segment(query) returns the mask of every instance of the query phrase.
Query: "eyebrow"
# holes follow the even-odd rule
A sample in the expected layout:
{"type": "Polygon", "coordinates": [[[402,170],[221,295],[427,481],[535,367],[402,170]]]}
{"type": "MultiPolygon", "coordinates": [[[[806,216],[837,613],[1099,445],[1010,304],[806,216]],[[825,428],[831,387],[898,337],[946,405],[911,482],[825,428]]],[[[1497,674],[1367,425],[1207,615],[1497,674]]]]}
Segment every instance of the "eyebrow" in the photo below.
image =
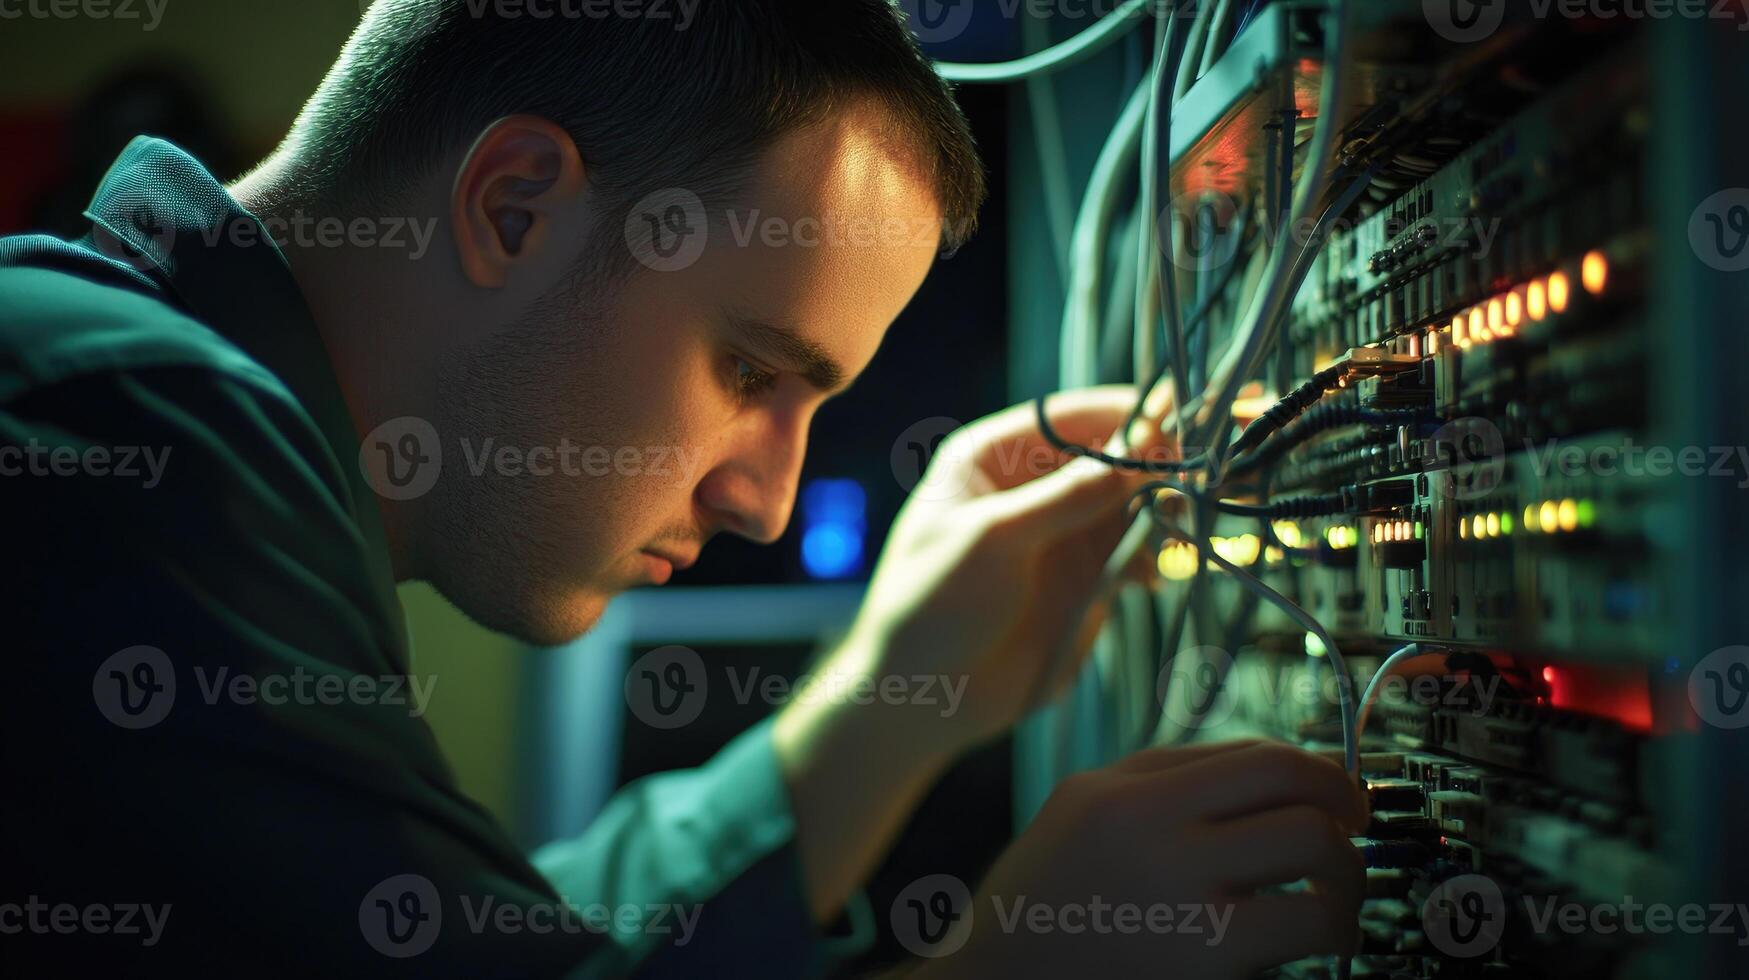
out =
{"type": "Polygon", "coordinates": [[[771,360],[800,375],[813,387],[823,392],[833,392],[844,384],[847,372],[819,345],[796,334],[793,330],[741,315],[731,314],[729,320],[734,329],[755,353],[771,360]]]}

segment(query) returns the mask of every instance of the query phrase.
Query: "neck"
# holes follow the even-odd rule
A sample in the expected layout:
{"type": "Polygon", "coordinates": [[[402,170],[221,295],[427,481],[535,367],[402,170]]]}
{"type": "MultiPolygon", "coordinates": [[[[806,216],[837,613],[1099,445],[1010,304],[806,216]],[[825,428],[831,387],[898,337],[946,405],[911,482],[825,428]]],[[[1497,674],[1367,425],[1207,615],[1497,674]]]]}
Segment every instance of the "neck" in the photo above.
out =
{"type": "MultiPolygon", "coordinates": [[[[388,420],[409,416],[431,419],[433,407],[425,396],[423,380],[431,377],[426,347],[414,326],[420,319],[417,307],[401,298],[418,295],[407,288],[409,272],[423,255],[409,251],[431,242],[430,234],[418,239],[407,229],[420,220],[348,214],[297,190],[284,157],[277,154],[231,187],[230,192],[265,228],[281,249],[313,317],[359,440],[388,420]]],[[[396,501],[377,496],[376,501],[388,540],[397,581],[419,578],[414,557],[417,501],[396,501]]],[[[356,460],[344,459],[342,465],[358,465],[356,460]]],[[[420,227],[435,229],[435,220],[420,227]]]]}

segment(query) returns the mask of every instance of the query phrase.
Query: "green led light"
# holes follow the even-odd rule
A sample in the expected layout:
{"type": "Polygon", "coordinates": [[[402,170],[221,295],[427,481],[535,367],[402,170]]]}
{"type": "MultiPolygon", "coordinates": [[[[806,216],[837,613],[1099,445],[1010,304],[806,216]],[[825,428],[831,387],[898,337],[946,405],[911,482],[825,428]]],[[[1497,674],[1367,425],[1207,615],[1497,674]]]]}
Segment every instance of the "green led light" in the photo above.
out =
{"type": "Polygon", "coordinates": [[[1500,531],[1503,536],[1510,535],[1513,531],[1514,521],[1510,512],[1503,511],[1500,516],[1500,531]]]}
{"type": "Polygon", "coordinates": [[[1588,528],[1594,525],[1596,520],[1596,505],[1591,499],[1583,499],[1577,503],[1577,523],[1579,527],[1588,528]]]}
{"type": "Polygon", "coordinates": [[[1418,540],[1423,539],[1424,535],[1424,528],[1422,522],[1416,521],[1414,524],[1414,538],[1418,540]]]}

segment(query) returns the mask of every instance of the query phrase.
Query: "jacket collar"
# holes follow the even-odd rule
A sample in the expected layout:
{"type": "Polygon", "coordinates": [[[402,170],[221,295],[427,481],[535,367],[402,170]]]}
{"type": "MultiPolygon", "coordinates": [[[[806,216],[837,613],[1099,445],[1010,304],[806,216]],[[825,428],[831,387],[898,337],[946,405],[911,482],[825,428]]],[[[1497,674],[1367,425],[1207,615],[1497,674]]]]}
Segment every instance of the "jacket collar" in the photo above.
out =
{"type": "Polygon", "coordinates": [[[373,582],[399,638],[406,634],[377,499],[360,466],[360,438],[353,426],[326,349],[287,260],[258,219],[242,207],[197,160],[167,141],[141,136],[131,141],[101,182],[85,215],[94,223],[93,240],[99,250],[159,283],[196,317],[276,375],[296,397],[322,433],[338,471],[344,474],[343,501],[362,536],[373,582]]]}

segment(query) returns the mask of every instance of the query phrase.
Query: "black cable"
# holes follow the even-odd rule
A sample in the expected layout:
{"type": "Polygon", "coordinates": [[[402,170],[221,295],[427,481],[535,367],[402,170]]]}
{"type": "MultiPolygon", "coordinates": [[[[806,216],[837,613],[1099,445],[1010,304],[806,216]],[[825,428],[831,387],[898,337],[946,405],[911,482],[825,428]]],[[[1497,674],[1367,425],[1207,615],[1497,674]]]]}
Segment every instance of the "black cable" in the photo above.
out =
{"type": "Polygon", "coordinates": [[[1034,401],[1037,424],[1044,439],[1059,451],[1071,456],[1090,458],[1115,468],[1133,471],[1156,473],[1178,473],[1199,468],[1207,464],[1203,453],[1188,459],[1161,461],[1152,461],[1112,455],[1089,447],[1067,442],[1054,429],[1047,418],[1046,403],[1047,395],[1041,395],[1034,401]]]}
{"type": "MultiPolygon", "coordinates": [[[[1173,257],[1174,220],[1171,216],[1171,124],[1177,77],[1184,59],[1197,57],[1192,49],[1195,36],[1193,30],[1186,33],[1183,45],[1176,58],[1172,58],[1169,72],[1163,69],[1155,78],[1155,141],[1154,180],[1156,195],[1152,209],[1142,219],[1159,222],[1161,213],[1168,215],[1163,229],[1156,224],[1155,232],[1159,242],[1160,281],[1159,299],[1162,309],[1162,332],[1172,339],[1172,349],[1168,351],[1164,336],[1160,348],[1162,363],[1173,371],[1175,387],[1181,399],[1188,388],[1187,330],[1180,322],[1180,311],[1173,257]],[[1159,85],[1169,74],[1174,82],[1162,98],[1159,85]],[[1161,197],[1169,203],[1164,210],[1160,205],[1161,197]]],[[[1137,409],[1141,407],[1151,386],[1140,394],[1137,409]]],[[[1161,58],[1163,63],[1172,53],[1162,45],[1161,58]]],[[[1127,421],[1124,436],[1127,444],[1129,427],[1136,415],[1132,414],[1131,420],[1127,421]]],[[[1152,333],[1154,326],[1151,322],[1145,326],[1152,333]]],[[[1145,327],[1138,323],[1133,326],[1138,331],[1145,327]]]]}
{"type": "Polygon", "coordinates": [[[1417,408],[1385,409],[1368,409],[1361,406],[1357,398],[1350,397],[1334,401],[1325,401],[1306,411],[1303,416],[1277,433],[1248,455],[1235,459],[1228,469],[1228,477],[1245,475],[1276,462],[1289,451],[1324,432],[1350,425],[1361,424],[1372,426],[1410,426],[1432,421],[1434,417],[1428,410],[1417,408]]]}
{"type": "Polygon", "coordinates": [[[1218,500],[1216,506],[1220,513],[1271,520],[1278,519],[1321,517],[1345,512],[1342,494],[1321,494],[1275,500],[1265,504],[1248,504],[1227,500],[1218,500]]]}
{"type": "MultiPolygon", "coordinates": [[[[1204,295],[1197,308],[1184,323],[1183,332],[1187,341],[1194,335],[1196,330],[1205,323],[1213,308],[1227,290],[1241,265],[1239,257],[1244,248],[1244,242],[1229,260],[1217,284],[1204,295]]],[[[1171,360],[1163,355],[1147,382],[1138,389],[1137,401],[1126,419],[1123,431],[1126,441],[1129,431],[1144,412],[1147,397],[1160,382],[1171,365],[1171,360]]],[[[1245,216],[1248,212],[1240,212],[1241,216],[1237,233],[1244,234],[1245,216]]],[[[1186,393],[1178,392],[1175,397],[1182,399],[1186,397],[1186,393]]]]}
{"type": "Polygon", "coordinates": [[[1231,447],[1231,453],[1236,456],[1255,449],[1270,435],[1296,418],[1303,412],[1323,398],[1325,394],[1339,386],[1347,371],[1347,365],[1339,363],[1315,374],[1250,423],[1231,447]]]}

